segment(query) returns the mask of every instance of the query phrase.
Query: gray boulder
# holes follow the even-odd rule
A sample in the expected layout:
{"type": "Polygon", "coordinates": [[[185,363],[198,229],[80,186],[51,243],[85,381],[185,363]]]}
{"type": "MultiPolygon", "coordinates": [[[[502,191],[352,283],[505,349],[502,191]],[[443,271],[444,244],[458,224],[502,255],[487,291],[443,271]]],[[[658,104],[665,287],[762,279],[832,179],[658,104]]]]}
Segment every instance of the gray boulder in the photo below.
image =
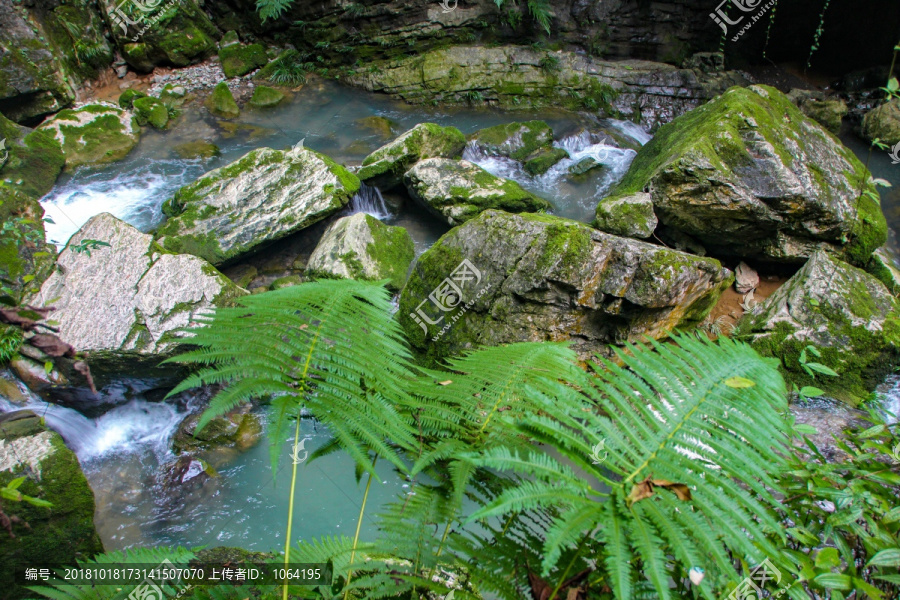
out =
{"type": "Polygon", "coordinates": [[[630,195],[602,200],[597,208],[594,226],[607,233],[628,237],[645,239],[651,237],[659,221],[654,213],[651,195],[647,193],[639,192],[630,195]]]}
{"type": "Polygon", "coordinates": [[[466,144],[465,136],[455,127],[444,127],[431,123],[421,123],[389,143],[376,150],[364,159],[362,167],[358,173],[360,179],[372,185],[385,189],[399,184],[403,175],[411,165],[420,160],[434,157],[459,158],[466,144]]]}
{"type": "Polygon", "coordinates": [[[550,147],[553,140],[553,132],[549,125],[543,121],[533,120],[534,121],[508,123],[482,129],[469,136],[469,145],[483,154],[508,157],[516,160],[523,161],[536,152],[541,149],[550,147]]]}
{"type": "Polygon", "coordinates": [[[179,329],[193,323],[196,317],[245,293],[203,259],[193,256],[165,252],[147,235],[107,213],[103,213],[90,219],[74,236],[59,256],[56,269],[45,282],[31,303],[40,306],[54,306],[53,320],[57,320],[61,338],[81,352],[87,353],[92,370],[110,372],[125,370],[137,364],[153,365],[185,348],[189,341],[179,329]],[[109,243],[109,247],[98,247],[80,252],[75,250],[84,239],[109,243]]]}
{"type": "Polygon", "coordinates": [[[309,149],[300,147],[287,151],[260,148],[252,151],[230,165],[211,171],[196,181],[182,188],[163,205],[163,212],[170,218],[156,233],[159,243],[168,250],[197,255],[216,265],[220,265],[313,224],[337,212],[347,204],[360,185],[358,178],[330,158],[309,149]]]}
{"type": "Polygon", "coordinates": [[[879,139],[885,144],[894,145],[900,142],[900,100],[895,98],[869,111],[865,116],[862,125],[862,134],[870,140],[879,139]]]}
{"type": "MultiPolygon", "coordinates": [[[[886,222],[877,202],[865,195],[860,198],[861,184],[867,180],[866,170],[853,153],[815,122],[804,115],[785,95],[768,86],[733,88],[721,96],[660,128],[655,138],[640,149],[627,174],[611,195],[624,196],[649,190],[660,223],[690,235],[706,247],[711,255],[759,259],[767,261],[800,264],[823,243],[843,252],[848,258],[861,266],[886,239],[886,222]]],[[[867,183],[861,187],[874,192],[874,187],[867,183]]]]}
{"type": "Polygon", "coordinates": [[[522,341],[573,340],[573,347],[584,358],[612,344],[649,337],[661,338],[677,327],[687,327],[702,321],[732,280],[731,273],[716,260],[697,257],[639,241],[609,235],[574,221],[545,215],[507,213],[491,209],[445,235],[417,261],[400,298],[399,319],[413,345],[435,360],[479,345],[495,345],[522,341]]]}
{"type": "Polygon", "coordinates": [[[411,264],[415,257],[415,248],[411,235],[402,227],[390,227],[364,212],[336,220],[326,231],[310,257],[307,266],[307,273],[312,276],[320,275],[353,279],[376,280],[388,279],[390,288],[397,290],[402,288],[411,264]]]}
{"type": "Polygon", "coordinates": [[[816,252],[800,270],[751,314],[746,314],[738,324],[736,335],[748,338],[760,354],[778,357],[786,377],[799,386],[810,385],[824,389],[828,395],[854,405],[867,398],[869,394],[900,361],[900,303],[881,282],[864,271],[835,258],[820,250],[816,252]],[[806,350],[806,361],[820,363],[838,372],[838,378],[819,374],[814,379],[802,369],[800,362],[801,355],[808,346],[814,346],[814,351],[806,350]]]}
{"type": "Polygon", "coordinates": [[[483,211],[489,209],[498,209],[510,212],[533,212],[550,209],[550,203],[525,190],[516,182],[497,177],[469,161],[438,158],[432,158],[417,162],[402,178],[410,196],[452,225],[457,225],[473,218],[483,211]]]}

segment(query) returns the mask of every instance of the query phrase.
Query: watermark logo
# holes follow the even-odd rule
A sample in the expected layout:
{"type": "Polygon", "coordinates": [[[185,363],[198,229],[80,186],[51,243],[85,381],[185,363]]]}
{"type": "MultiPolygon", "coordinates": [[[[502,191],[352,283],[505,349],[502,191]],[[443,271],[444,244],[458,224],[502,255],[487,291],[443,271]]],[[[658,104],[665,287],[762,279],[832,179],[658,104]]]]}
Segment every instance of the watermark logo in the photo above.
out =
{"type": "Polygon", "coordinates": [[[308,451],[305,450],[304,446],[306,441],[308,441],[308,438],[304,438],[303,440],[293,446],[292,451],[292,456],[293,464],[297,465],[305,462],[308,456],[308,451]],[[302,450],[302,457],[300,457],[300,453],[302,450]]]}
{"type": "MultiPolygon", "coordinates": [[[[892,164],[900,164],[900,141],[894,145],[889,153],[889,155],[892,160],[892,164]]],[[[0,165],[2,165],[2,160],[0,160],[0,165]]]]}
{"type": "Polygon", "coordinates": [[[441,282],[416,308],[415,312],[411,312],[409,316],[428,334],[428,325],[437,325],[444,321],[444,325],[440,332],[431,341],[436,341],[442,337],[450,327],[454,323],[487,291],[488,287],[482,287],[471,299],[467,300],[462,288],[478,288],[482,278],[481,272],[467,259],[463,259],[450,275],[441,282]],[[433,308],[437,308],[438,312],[430,311],[437,318],[432,318],[425,306],[429,302],[433,308]]]}
{"type": "Polygon", "coordinates": [[[750,15],[750,19],[732,39],[732,41],[736,41],[757,21],[773,6],[777,4],[777,0],[769,0],[766,4],[762,4],[764,0],[723,0],[716,8],[714,12],[710,13],[711,19],[721,27],[724,35],[728,35],[729,31],[729,26],[735,26],[742,23],[747,15],[742,15],[733,21],[727,14],[727,5],[732,4],[738,8],[742,13],[750,13],[757,10],[756,14],[750,15]]]}
{"type": "MultiPolygon", "coordinates": [[[[149,576],[144,581],[132,590],[128,596],[128,600],[167,600],[168,596],[163,591],[149,576]]],[[[151,573],[159,579],[173,579],[178,571],[170,560],[164,559],[158,566],[151,570],[151,573]]],[[[193,587],[193,584],[187,584],[179,590],[174,598],[180,598],[193,587]]]]}
{"type": "Polygon", "coordinates": [[[163,0],[123,0],[117,4],[108,3],[107,8],[108,18],[112,27],[122,29],[122,35],[127,36],[129,26],[139,27],[142,23],[144,27],[130,40],[136,42],[142,35],[164,15],[167,9],[182,1],[180,0],[170,0],[163,6],[163,0]],[[128,6],[133,6],[137,13],[133,19],[124,8],[128,6]]]}
{"type": "Polygon", "coordinates": [[[605,440],[601,439],[598,443],[593,446],[590,455],[591,460],[592,458],[592,463],[596,465],[604,462],[608,456],[608,452],[605,451],[605,440]],[[601,457],[601,453],[604,455],[601,457]]]}
{"type": "MultiPolygon", "coordinates": [[[[780,584],[781,580],[781,572],[773,565],[769,559],[766,559],[758,566],[728,595],[726,600],[754,600],[763,598],[766,595],[763,590],[767,583],[772,582],[776,585],[780,584]]],[[[787,586],[785,586],[770,596],[773,598],[781,597],[787,590],[787,586]]]]}
{"type": "Polygon", "coordinates": [[[0,167],[4,166],[7,161],[9,157],[9,152],[5,145],[7,140],[4,138],[0,140],[0,167]]]}
{"type": "Polygon", "coordinates": [[[456,9],[458,4],[458,0],[453,0],[452,7],[447,0],[441,0],[440,4],[443,13],[448,13],[452,12],[456,9]]]}
{"type": "Polygon", "coordinates": [[[290,159],[292,163],[296,164],[302,162],[301,154],[304,149],[304,144],[305,138],[303,138],[289,150],[285,155],[290,159]]]}

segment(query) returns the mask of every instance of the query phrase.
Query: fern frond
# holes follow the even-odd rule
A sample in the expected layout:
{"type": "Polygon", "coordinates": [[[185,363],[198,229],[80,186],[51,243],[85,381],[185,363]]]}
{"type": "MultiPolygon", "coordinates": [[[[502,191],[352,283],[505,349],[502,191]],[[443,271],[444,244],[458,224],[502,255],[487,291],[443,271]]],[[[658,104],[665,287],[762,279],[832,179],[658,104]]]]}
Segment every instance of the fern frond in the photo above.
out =
{"type": "Polygon", "coordinates": [[[382,285],[346,280],[324,280],[242,298],[236,307],[221,308],[199,319],[200,326],[189,329],[192,344],[199,348],[175,358],[173,362],[206,367],[186,379],[171,394],[201,385],[226,384],[213,399],[198,423],[198,431],[212,419],[251,399],[271,399],[269,436],[273,471],[293,421],[304,407],[327,426],[337,442],[368,471],[373,473],[371,451],[390,460],[401,471],[407,468],[396,448],[416,446],[406,407],[409,402],[406,390],[412,373],[409,351],[392,313],[389,293],[382,285]]]}
{"type": "Polygon", "coordinates": [[[256,5],[257,10],[263,22],[269,19],[275,19],[279,17],[293,4],[293,0],[257,0],[256,5]]]}
{"type": "MultiPolygon", "coordinates": [[[[722,338],[716,343],[681,334],[668,344],[630,345],[617,353],[617,362],[604,359],[591,377],[568,377],[573,386],[551,398],[531,397],[532,413],[519,421],[518,430],[547,447],[545,458],[495,449],[482,452],[471,461],[481,467],[512,470],[529,478],[502,493],[472,517],[476,518],[560,507],[544,543],[545,555],[554,559],[562,549],[591,536],[598,525],[613,590],[618,598],[630,598],[638,571],[648,578],[659,598],[669,598],[673,564],[707,567],[721,586],[737,577],[728,559],[729,551],[756,563],[778,551],[765,534],[783,531],[776,514],[777,477],[787,453],[786,389],[776,366],[744,344],[722,338]],[[561,459],[589,474],[583,482],[561,459]],[[708,522],[721,534],[710,534],[708,522]]],[[[546,560],[542,566],[545,576],[556,560],[546,560]]]]}

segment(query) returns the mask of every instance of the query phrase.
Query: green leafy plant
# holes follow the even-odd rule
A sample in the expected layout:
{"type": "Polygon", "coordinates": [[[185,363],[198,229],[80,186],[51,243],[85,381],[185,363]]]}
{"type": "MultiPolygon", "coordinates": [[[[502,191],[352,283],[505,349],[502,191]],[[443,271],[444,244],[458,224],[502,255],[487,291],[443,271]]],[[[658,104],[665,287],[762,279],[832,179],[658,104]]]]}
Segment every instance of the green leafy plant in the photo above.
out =
{"type": "Polygon", "coordinates": [[[842,454],[839,460],[825,456],[809,438],[801,437],[795,441],[802,450],[793,454],[779,484],[785,495],[781,510],[783,519],[791,525],[787,530],[788,540],[777,562],[778,569],[795,574],[805,599],[811,593],[818,597],[890,599],[900,596],[900,483],[900,461],[892,456],[900,439],[896,434],[897,423],[887,424],[881,416],[871,411],[863,427],[853,427],[835,439],[835,449],[842,454]]]}
{"type": "Polygon", "coordinates": [[[91,257],[91,252],[103,247],[110,247],[109,242],[91,239],[83,239],[75,245],[70,246],[71,250],[77,254],[85,254],[89,257],[91,257]]]}
{"type": "Polygon", "coordinates": [[[256,0],[256,8],[263,22],[264,22],[270,19],[277,19],[293,4],[293,0],[256,0]]]}
{"type": "Polygon", "coordinates": [[[831,0],[824,0],[823,6],[820,14],[818,23],[806,62],[806,68],[808,69],[811,65],[811,61],[814,54],[819,48],[821,37],[824,32],[825,15],[830,4],[831,0]]]}
{"type": "Polygon", "coordinates": [[[264,68],[267,75],[267,79],[274,84],[294,87],[305,84],[307,80],[307,73],[315,70],[314,64],[306,60],[309,57],[295,50],[288,50],[280,55],[264,68]]]}
{"type": "Polygon", "coordinates": [[[560,63],[559,58],[550,54],[547,54],[539,60],[539,66],[545,74],[551,75],[559,71],[560,67],[560,63]]]}

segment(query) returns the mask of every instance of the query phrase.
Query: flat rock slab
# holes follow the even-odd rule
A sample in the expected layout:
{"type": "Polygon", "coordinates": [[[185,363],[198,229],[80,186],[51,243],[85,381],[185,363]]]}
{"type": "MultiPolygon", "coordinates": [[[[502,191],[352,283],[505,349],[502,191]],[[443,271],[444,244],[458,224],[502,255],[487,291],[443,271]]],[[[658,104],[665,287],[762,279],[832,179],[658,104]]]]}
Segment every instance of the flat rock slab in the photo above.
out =
{"type": "Polygon", "coordinates": [[[376,150],[364,159],[358,174],[360,179],[372,185],[385,189],[398,185],[404,173],[417,161],[432,157],[459,158],[466,144],[465,136],[455,127],[444,127],[431,123],[421,123],[402,134],[394,140],[376,150]]]}
{"type": "Polygon", "coordinates": [[[182,188],[162,206],[169,219],[156,234],[162,246],[170,251],[197,255],[216,265],[221,265],[322,220],[343,208],[359,188],[359,179],[327,156],[305,148],[300,147],[287,151],[260,148],[252,151],[233,163],[211,171],[193,183],[182,188]]]}

